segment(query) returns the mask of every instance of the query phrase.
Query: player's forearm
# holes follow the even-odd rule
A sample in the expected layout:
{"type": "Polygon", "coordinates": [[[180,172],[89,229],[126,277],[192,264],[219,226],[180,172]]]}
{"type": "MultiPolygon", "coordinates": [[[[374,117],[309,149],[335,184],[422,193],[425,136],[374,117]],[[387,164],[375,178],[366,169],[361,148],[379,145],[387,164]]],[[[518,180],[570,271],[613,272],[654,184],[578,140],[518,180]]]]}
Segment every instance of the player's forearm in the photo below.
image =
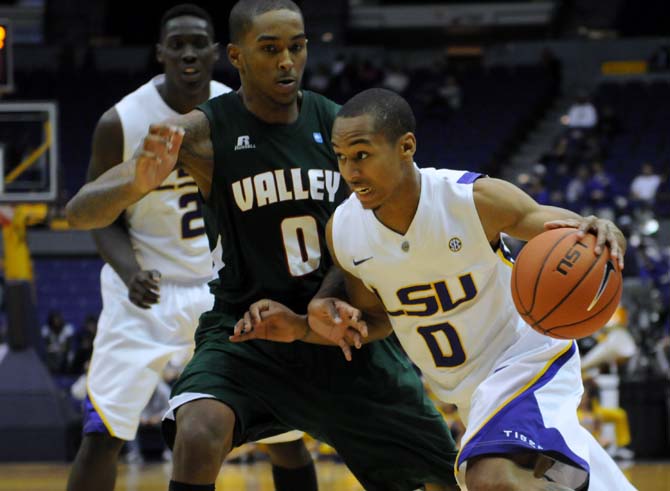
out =
{"type": "Polygon", "coordinates": [[[127,230],[118,220],[111,225],[91,232],[99,253],[105,262],[109,264],[124,282],[128,284],[133,275],[140,271],[141,267],[138,262],[129,236],[127,230]]]}
{"type": "Polygon", "coordinates": [[[504,230],[511,236],[524,240],[529,240],[534,237],[545,231],[544,224],[547,222],[556,220],[579,219],[581,216],[567,209],[551,206],[538,206],[533,212],[528,214],[508,230],[504,230]]]}
{"type": "Polygon", "coordinates": [[[330,297],[341,298],[346,298],[345,283],[344,276],[340,268],[334,265],[333,265],[326,274],[319,289],[313,298],[317,299],[330,297]]]}
{"type": "Polygon", "coordinates": [[[386,314],[381,315],[372,315],[369,313],[364,312],[363,316],[368,328],[368,336],[362,339],[363,344],[365,344],[386,338],[394,331],[386,314]]]}
{"type": "Polygon", "coordinates": [[[113,223],[126,208],[143,197],[145,193],[136,187],[134,180],[134,160],[130,160],[110,169],[95,180],[85,184],[66,205],[66,217],[71,227],[78,229],[91,229],[105,227],[113,223]]]}

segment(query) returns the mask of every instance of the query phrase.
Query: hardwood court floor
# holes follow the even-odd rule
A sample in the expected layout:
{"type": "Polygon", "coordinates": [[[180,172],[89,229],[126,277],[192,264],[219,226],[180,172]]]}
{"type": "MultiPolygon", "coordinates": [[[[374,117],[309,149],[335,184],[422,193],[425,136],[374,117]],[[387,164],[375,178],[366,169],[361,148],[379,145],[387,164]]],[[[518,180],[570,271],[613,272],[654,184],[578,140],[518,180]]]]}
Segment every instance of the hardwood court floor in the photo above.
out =
{"type": "MultiPolygon", "coordinates": [[[[0,464],[0,491],[64,491],[70,464],[39,464],[0,464]]],[[[264,462],[252,464],[226,464],[217,482],[217,490],[228,491],[273,491],[271,471],[269,464],[264,462]]],[[[137,466],[121,465],[115,491],[166,491],[170,472],[170,464],[149,464],[137,466]]],[[[670,463],[637,463],[625,470],[627,476],[639,491],[670,491],[670,463]]],[[[318,462],[319,491],[362,491],[362,488],[343,465],[329,462],[318,462]]]]}

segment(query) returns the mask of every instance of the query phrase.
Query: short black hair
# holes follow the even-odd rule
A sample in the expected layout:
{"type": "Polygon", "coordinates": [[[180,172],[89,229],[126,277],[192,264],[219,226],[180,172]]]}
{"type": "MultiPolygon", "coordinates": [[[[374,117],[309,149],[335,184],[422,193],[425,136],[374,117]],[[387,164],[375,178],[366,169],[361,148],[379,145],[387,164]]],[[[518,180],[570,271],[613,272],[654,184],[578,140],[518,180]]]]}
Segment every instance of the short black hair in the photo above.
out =
{"type": "Polygon", "coordinates": [[[177,17],[187,16],[196,17],[204,20],[207,24],[207,31],[213,40],[215,35],[214,30],[213,21],[209,13],[202,8],[194,4],[188,3],[184,3],[176,5],[165,12],[161,19],[160,40],[164,40],[165,34],[166,26],[169,21],[177,17]]]}
{"type": "Polygon", "coordinates": [[[302,12],[298,5],[291,0],[239,0],[231,10],[229,18],[229,30],[231,42],[238,43],[250,29],[255,17],[267,12],[284,9],[296,12],[302,16],[302,12]]]}
{"type": "Polygon", "coordinates": [[[361,92],[349,99],[341,108],[337,114],[338,118],[356,117],[369,114],[373,120],[373,133],[381,133],[390,142],[394,142],[408,131],[414,133],[416,129],[416,120],[413,112],[407,101],[400,95],[390,90],[378,88],[372,88],[361,92]]]}

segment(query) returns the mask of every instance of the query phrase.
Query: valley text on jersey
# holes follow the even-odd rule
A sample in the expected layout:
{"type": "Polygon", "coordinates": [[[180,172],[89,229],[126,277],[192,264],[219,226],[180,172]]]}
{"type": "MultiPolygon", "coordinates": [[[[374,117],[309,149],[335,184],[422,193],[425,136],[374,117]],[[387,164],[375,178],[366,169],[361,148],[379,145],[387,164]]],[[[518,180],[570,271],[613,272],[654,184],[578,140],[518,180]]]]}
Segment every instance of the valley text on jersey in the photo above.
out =
{"type": "Polygon", "coordinates": [[[323,201],[334,202],[341,183],[341,178],[338,172],[325,169],[306,169],[297,167],[290,169],[280,169],[264,172],[233,182],[232,189],[235,202],[239,209],[244,212],[254,208],[285,201],[293,201],[310,199],[323,201]]]}

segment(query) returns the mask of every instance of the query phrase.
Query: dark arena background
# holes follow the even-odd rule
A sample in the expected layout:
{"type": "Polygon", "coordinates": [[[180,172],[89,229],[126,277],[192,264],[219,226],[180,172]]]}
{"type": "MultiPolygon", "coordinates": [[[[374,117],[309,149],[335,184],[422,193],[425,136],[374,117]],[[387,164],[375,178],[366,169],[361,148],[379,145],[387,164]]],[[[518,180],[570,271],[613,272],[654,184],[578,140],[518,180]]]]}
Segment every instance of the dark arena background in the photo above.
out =
{"type": "MultiPolygon", "coordinates": [[[[302,85],[342,103],[362,89],[382,86],[403,94],[417,114],[418,165],[479,171],[515,182],[540,203],[566,207],[584,215],[594,214],[613,219],[628,237],[623,297],[616,315],[595,336],[580,340],[585,394],[579,416],[640,491],[670,491],[670,43],[670,2],[663,0],[529,0],[505,1],[297,0],[303,10],[309,43],[309,59],[302,85]]],[[[89,233],[69,230],[63,206],[85,182],[93,131],[100,114],[161,70],[154,57],[160,17],[176,1],[78,0],[2,0],[0,4],[0,210],[3,238],[0,283],[0,491],[62,491],[81,438],[85,374],[101,307],[100,270],[103,264],[89,233]]],[[[162,442],[158,425],[150,419],[124,449],[116,489],[122,491],[158,491],[167,489],[171,455],[162,442]]],[[[275,489],[264,445],[247,445],[235,450],[225,463],[216,487],[241,491],[275,489]]],[[[322,491],[363,490],[330,447],[308,437],[322,491]]],[[[234,2],[193,0],[212,15],[222,53],[213,77],[235,89],[240,85],[235,71],[225,57],[228,12],[234,2]]],[[[454,408],[440,404],[457,440],[463,429],[454,408]]],[[[176,374],[166,374],[166,385],[176,374]]]]}

